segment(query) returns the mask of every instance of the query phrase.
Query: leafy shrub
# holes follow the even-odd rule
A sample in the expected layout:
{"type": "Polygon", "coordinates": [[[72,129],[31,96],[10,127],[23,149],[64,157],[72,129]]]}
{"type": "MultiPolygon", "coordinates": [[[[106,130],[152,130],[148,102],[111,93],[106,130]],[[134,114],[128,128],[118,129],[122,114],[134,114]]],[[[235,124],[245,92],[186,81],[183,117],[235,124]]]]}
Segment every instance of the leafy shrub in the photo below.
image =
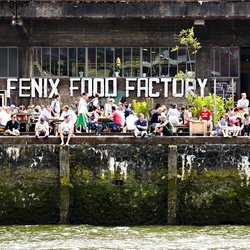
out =
{"type": "Polygon", "coordinates": [[[148,111],[147,102],[145,101],[139,102],[135,100],[132,101],[133,110],[135,111],[136,115],[140,115],[138,114],[142,113],[146,116],[144,117],[147,117],[148,111]]]}

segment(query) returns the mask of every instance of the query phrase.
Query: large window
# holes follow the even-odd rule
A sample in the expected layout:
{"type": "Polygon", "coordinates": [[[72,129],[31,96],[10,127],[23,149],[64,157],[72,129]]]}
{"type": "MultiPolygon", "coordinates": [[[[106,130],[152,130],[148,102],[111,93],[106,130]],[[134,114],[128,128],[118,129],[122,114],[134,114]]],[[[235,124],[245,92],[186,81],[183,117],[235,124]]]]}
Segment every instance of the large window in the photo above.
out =
{"type": "Polygon", "coordinates": [[[18,75],[18,49],[16,48],[0,48],[0,77],[17,77],[18,75]]]}
{"type": "Polygon", "coordinates": [[[216,77],[239,77],[239,48],[237,47],[215,47],[217,48],[212,48],[212,53],[211,64],[212,62],[211,69],[211,76],[216,77]]]}
{"type": "MultiPolygon", "coordinates": [[[[181,48],[177,51],[172,52],[170,47],[153,47],[155,48],[146,47],[118,48],[119,47],[103,48],[93,48],[33,48],[33,76],[37,77],[40,76],[52,76],[87,77],[174,77],[178,71],[195,71],[195,55],[188,56],[185,48],[181,48]]],[[[236,70],[235,65],[231,62],[229,66],[232,73],[236,70]]],[[[236,53],[233,49],[231,53],[236,53]]]]}

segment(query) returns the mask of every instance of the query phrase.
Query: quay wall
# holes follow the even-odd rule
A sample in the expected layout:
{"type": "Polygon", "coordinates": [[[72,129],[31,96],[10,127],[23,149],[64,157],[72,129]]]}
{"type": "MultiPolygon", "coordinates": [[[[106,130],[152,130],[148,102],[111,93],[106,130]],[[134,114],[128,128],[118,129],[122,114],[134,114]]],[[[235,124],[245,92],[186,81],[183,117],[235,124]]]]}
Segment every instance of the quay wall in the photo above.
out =
{"type": "Polygon", "coordinates": [[[164,137],[137,139],[131,137],[109,136],[98,137],[90,136],[77,136],[72,139],[72,144],[68,147],[59,146],[59,137],[52,137],[47,140],[36,140],[31,137],[24,137],[14,138],[5,136],[0,138],[0,224],[53,224],[60,223],[104,225],[185,224],[250,224],[250,146],[248,137],[236,138],[192,137],[164,137]]]}

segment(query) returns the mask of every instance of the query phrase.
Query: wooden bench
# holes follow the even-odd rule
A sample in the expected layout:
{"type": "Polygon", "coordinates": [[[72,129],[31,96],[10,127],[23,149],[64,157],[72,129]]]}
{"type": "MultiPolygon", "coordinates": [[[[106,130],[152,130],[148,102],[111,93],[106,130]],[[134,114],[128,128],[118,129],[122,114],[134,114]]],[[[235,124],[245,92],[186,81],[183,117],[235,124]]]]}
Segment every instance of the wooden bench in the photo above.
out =
{"type": "Polygon", "coordinates": [[[175,130],[174,134],[178,136],[181,135],[189,135],[189,126],[187,126],[183,124],[184,125],[175,125],[174,128],[174,132],[175,130]]]}

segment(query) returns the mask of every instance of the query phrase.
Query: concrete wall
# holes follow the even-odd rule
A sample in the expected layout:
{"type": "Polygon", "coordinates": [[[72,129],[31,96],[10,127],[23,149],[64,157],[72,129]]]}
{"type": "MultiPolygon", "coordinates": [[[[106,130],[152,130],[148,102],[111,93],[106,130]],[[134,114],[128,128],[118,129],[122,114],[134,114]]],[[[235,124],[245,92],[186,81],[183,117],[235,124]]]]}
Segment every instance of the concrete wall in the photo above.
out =
{"type": "Polygon", "coordinates": [[[3,137],[0,141],[0,224],[75,223],[85,223],[99,225],[128,225],[151,224],[215,224],[226,223],[249,224],[250,220],[250,152],[248,137],[234,139],[222,138],[198,137],[168,137],[146,138],[142,140],[129,137],[83,137],[73,138],[70,148],[58,146],[59,138],[54,137],[44,141],[26,137],[16,139],[9,137],[3,137]]]}

